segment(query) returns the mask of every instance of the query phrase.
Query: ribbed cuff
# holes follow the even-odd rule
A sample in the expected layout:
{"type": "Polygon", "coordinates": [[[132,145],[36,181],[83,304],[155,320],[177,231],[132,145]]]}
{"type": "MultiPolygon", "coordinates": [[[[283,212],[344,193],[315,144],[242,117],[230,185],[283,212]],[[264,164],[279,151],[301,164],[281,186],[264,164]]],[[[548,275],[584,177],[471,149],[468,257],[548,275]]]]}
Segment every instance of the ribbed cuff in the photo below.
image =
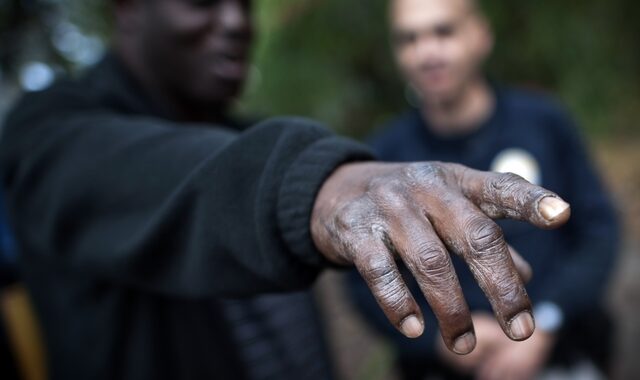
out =
{"type": "Polygon", "coordinates": [[[284,239],[290,250],[295,256],[305,263],[312,266],[326,266],[331,264],[320,253],[315,246],[312,239],[310,229],[310,221],[316,197],[322,185],[335,169],[346,162],[373,160],[373,154],[367,146],[345,138],[332,136],[318,140],[312,144],[300,154],[285,175],[279,194],[277,211],[278,223],[284,239]]]}

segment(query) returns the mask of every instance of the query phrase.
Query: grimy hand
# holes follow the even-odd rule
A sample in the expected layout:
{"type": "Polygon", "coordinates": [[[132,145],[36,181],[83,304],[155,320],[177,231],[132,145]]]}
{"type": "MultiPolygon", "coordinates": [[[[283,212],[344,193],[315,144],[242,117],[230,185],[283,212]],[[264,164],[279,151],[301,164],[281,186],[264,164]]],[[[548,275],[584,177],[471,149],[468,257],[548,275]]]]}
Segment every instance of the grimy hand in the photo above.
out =
{"type": "Polygon", "coordinates": [[[471,316],[451,261],[449,251],[464,259],[492,306],[496,317],[506,335],[513,340],[524,340],[533,334],[534,326],[530,303],[518,267],[526,267],[521,258],[512,255],[500,229],[492,219],[507,218],[527,221],[536,226],[547,229],[558,227],[567,221],[570,215],[569,205],[552,192],[531,184],[517,175],[480,172],[460,165],[435,162],[406,164],[358,163],[343,165],[332,174],[321,188],[314,207],[311,223],[311,233],[316,246],[330,261],[340,264],[353,264],[365,280],[389,321],[408,337],[419,337],[425,328],[422,313],[404,282],[395,261],[401,259],[411,272],[437,317],[444,342],[450,350],[459,354],[472,352],[476,342],[471,316]]]}

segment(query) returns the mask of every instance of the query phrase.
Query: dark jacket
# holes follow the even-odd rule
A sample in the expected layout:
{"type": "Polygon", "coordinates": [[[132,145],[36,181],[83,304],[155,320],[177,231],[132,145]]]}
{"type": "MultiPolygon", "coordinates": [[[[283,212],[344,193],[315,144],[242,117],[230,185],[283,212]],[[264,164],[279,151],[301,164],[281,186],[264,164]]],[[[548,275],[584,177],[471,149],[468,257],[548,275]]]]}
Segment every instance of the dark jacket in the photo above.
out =
{"type": "MultiPolygon", "coordinates": [[[[371,139],[371,145],[381,160],[388,161],[411,161],[434,160],[460,163],[479,170],[493,170],[492,164],[501,153],[516,149],[531,156],[538,166],[539,184],[557,193],[571,204],[572,216],[567,225],[558,230],[542,231],[524,222],[500,221],[506,239],[531,265],[534,273],[533,278],[526,288],[534,304],[550,302],[560,307],[568,325],[574,319],[588,316],[599,304],[617,252],[619,227],[611,202],[596,173],[574,124],[560,106],[540,94],[503,88],[496,88],[496,107],[489,119],[474,132],[459,136],[443,137],[431,132],[419,110],[413,109],[392,122],[371,139]]],[[[423,356],[433,352],[437,325],[435,318],[423,297],[417,297],[425,313],[427,329],[425,335],[417,340],[405,340],[389,326],[373,301],[361,279],[354,275],[349,279],[356,301],[371,321],[394,339],[406,355],[423,356]]],[[[453,261],[467,301],[472,310],[490,310],[490,305],[462,260],[454,256],[453,261]]],[[[417,285],[410,280],[414,294],[420,295],[417,285]]]]}
{"type": "Polygon", "coordinates": [[[43,92],[28,94],[9,115],[2,140],[0,162],[13,226],[23,262],[24,273],[44,329],[53,379],[242,379],[244,375],[217,298],[302,289],[308,287],[325,264],[310,238],[309,221],[315,195],[328,175],[342,162],[371,158],[367,148],[335,136],[321,126],[302,119],[279,119],[265,122],[242,132],[224,125],[188,124],[171,121],[149,100],[115,58],[109,58],[79,80],[64,81],[43,92]]]}

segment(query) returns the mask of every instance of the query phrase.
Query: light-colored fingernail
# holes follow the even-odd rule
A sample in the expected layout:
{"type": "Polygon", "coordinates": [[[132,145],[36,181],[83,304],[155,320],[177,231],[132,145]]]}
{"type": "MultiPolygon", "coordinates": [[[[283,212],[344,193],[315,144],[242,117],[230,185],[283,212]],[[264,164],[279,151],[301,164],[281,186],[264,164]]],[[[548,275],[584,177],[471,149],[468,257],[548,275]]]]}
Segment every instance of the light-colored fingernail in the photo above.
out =
{"type": "Polygon", "coordinates": [[[569,204],[557,198],[551,197],[546,197],[540,201],[539,210],[542,216],[549,221],[554,221],[557,217],[566,212],[569,207],[569,204]]]}
{"type": "Polygon", "coordinates": [[[423,325],[416,316],[412,315],[404,320],[401,324],[401,330],[406,337],[412,338],[416,338],[422,335],[424,329],[423,325]]]}
{"type": "Polygon", "coordinates": [[[511,335],[513,339],[519,340],[523,340],[529,337],[533,333],[535,326],[534,321],[532,315],[528,312],[521,312],[511,321],[510,326],[511,335]]]}
{"type": "Polygon", "coordinates": [[[475,333],[469,332],[457,338],[454,344],[453,351],[458,354],[463,355],[470,353],[475,347],[476,343],[475,333]]]}

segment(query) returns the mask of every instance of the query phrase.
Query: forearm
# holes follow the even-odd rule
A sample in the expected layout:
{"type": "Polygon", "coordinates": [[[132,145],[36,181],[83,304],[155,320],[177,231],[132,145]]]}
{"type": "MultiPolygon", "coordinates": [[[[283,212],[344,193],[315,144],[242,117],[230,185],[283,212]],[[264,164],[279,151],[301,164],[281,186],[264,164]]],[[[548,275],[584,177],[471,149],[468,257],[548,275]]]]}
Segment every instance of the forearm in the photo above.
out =
{"type": "MultiPolygon", "coordinates": [[[[13,218],[21,240],[29,242],[29,251],[43,259],[61,262],[75,270],[148,291],[194,296],[254,294],[260,292],[296,289],[306,286],[313,280],[322,262],[310,241],[305,243],[309,221],[305,219],[305,205],[294,204],[292,200],[312,199],[324,176],[345,160],[368,157],[366,151],[354,143],[338,140],[322,128],[303,121],[282,120],[264,124],[241,134],[222,129],[179,128],[156,121],[81,117],[41,129],[47,142],[33,151],[8,148],[4,161],[9,170],[21,174],[5,179],[10,193],[13,218]],[[325,157],[313,170],[308,170],[314,152],[325,157]]],[[[13,142],[22,145],[40,133],[16,133],[15,138],[10,135],[5,147],[13,142]]]]}

